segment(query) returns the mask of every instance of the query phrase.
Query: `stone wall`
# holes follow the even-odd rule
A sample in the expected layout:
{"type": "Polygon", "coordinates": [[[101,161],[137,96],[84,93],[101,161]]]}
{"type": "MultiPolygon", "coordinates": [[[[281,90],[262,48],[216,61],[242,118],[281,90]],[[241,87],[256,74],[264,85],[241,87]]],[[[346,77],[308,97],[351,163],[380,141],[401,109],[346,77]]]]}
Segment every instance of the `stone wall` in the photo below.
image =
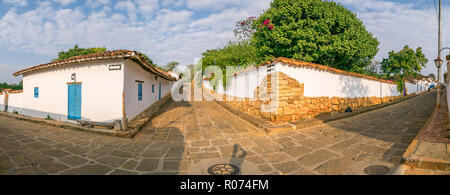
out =
{"type": "Polygon", "coordinates": [[[313,118],[322,115],[326,115],[343,112],[349,107],[355,110],[392,101],[401,98],[400,96],[396,97],[386,97],[382,98],[378,97],[350,98],[328,97],[305,97],[304,94],[304,84],[303,84],[281,72],[275,72],[265,78],[254,92],[254,97],[258,97],[257,99],[239,98],[223,95],[223,100],[233,107],[244,112],[274,123],[294,122],[304,119],[313,118]],[[264,105],[269,105],[271,101],[278,99],[279,101],[278,108],[272,112],[262,112],[260,108],[264,105]],[[272,79],[277,79],[276,85],[272,86],[272,79]],[[272,93],[272,87],[276,87],[275,88],[272,93]]]}

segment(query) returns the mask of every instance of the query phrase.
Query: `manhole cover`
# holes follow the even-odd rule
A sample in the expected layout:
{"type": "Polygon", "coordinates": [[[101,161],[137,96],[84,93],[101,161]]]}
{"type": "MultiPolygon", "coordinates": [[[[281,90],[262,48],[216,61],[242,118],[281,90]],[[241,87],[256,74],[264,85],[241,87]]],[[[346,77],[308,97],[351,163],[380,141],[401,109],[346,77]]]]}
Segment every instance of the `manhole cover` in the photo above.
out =
{"type": "Polygon", "coordinates": [[[364,172],[369,175],[385,175],[389,173],[391,171],[390,168],[389,168],[385,166],[379,165],[374,165],[376,166],[371,166],[366,168],[365,170],[364,168],[364,172]]]}
{"type": "Polygon", "coordinates": [[[216,164],[218,165],[214,165],[208,168],[208,173],[211,175],[237,175],[240,171],[238,167],[232,164],[216,164]]]}

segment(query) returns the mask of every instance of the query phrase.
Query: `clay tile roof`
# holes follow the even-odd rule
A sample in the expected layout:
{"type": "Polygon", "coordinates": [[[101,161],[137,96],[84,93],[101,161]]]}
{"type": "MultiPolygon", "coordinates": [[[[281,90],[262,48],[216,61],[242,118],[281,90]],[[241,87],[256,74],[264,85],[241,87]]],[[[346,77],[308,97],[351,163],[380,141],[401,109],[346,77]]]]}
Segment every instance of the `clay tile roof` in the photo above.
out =
{"type": "Polygon", "coordinates": [[[168,73],[147,62],[139,52],[128,50],[116,50],[112,51],[109,51],[90,54],[79,56],[72,57],[67,59],[52,62],[31,67],[17,72],[12,75],[17,76],[22,75],[26,73],[35,71],[58,67],[65,66],[77,63],[92,61],[111,59],[117,59],[121,58],[130,59],[139,64],[143,68],[147,71],[151,72],[164,78],[172,81],[177,80],[168,73]]]}
{"type": "MultiPolygon", "coordinates": [[[[396,84],[394,82],[374,77],[356,73],[346,71],[327,66],[313,63],[296,60],[291,59],[282,57],[277,58],[264,63],[258,66],[265,66],[276,63],[281,63],[289,66],[298,67],[302,67],[329,72],[331,73],[350,76],[363,78],[367,79],[386,83],[391,84],[396,84]]],[[[247,71],[245,70],[238,73],[239,74],[247,71]]],[[[252,70],[250,69],[252,68],[248,69],[246,70],[252,70]]]]}
{"type": "Polygon", "coordinates": [[[0,95],[5,94],[3,93],[13,94],[17,93],[21,93],[24,91],[22,90],[16,90],[8,89],[4,89],[1,91],[0,89],[0,95]]]}

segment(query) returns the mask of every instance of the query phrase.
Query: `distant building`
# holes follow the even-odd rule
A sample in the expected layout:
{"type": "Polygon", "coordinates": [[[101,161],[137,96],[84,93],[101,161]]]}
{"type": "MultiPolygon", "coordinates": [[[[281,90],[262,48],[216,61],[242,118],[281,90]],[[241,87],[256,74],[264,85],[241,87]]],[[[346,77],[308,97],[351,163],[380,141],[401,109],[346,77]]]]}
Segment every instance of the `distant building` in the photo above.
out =
{"type": "Polygon", "coordinates": [[[431,77],[427,76],[424,76],[420,74],[419,73],[416,77],[410,76],[406,77],[406,85],[408,90],[408,94],[417,93],[427,92],[431,85],[436,85],[436,81],[431,77]]]}
{"type": "Polygon", "coordinates": [[[22,70],[14,74],[14,76],[23,75],[23,92],[10,94],[6,100],[5,94],[0,95],[0,109],[4,110],[8,104],[7,112],[17,112],[25,115],[44,118],[49,117],[58,120],[80,120],[98,122],[113,122],[119,120],[131,120],[147,108],[164,97],[170,94],[171,88],[176,78],[148,63],[138,52],[126,50],[117,50],[74,57],[64,60],[47,63],[22,70]]]}

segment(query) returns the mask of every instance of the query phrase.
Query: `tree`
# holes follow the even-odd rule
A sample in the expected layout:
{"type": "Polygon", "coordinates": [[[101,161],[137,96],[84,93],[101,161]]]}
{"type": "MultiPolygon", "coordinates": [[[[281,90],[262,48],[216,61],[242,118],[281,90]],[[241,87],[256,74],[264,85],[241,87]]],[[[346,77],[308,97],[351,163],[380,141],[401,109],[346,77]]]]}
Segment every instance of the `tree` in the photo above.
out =
{"type": "Polygon", "coordinates": [[[222,71],[224,76],[223,77],[224,87],[228,86],[226,75],[227,67],[234,67],[245,68],[251,66],[255,66],[259,63],[255,47],[249,42],[229,42],[223,49],[208,50],[201,55],[203,55],[202,62],[203,69],[209,66],[218,66],[222,71]]]}
{"type": "Polygon", "coordinates": [[[411,75],[416,75],[421,72],[422,68],[426,67],[428,60],[422,52],[422,48],[418,47],[415,51],[406,45],[401,51],[397,52],[393,51],[389,52],[389,57],[384,59],[381,63],[382,67],[382,71],[390,76],[398,76],[402,78],[411,75]]]}
{"type": "Polygon", "coordinates": [[[210,66],[215,65],[225,69],[228,66],[244,66],[255,65],[257,61],[256,49],[250,43],[246,42],[229,42],[224,48],[220,49],[208,50],[202,54],[203,58],[202,57],[202,62],[203,66],[210,66]]]}
{"type": "Polygon", "coordinates": [[[421,72],[422,68],[426,67],[428,60],[422,52],[422,48],[418,47],[415,51],[407,45],[400,51],[398,52],[393,51],[389,52],[389,57],[384,59],[381,63],[381,67],[383,72],[389,77],[393,76],[397,78],[398,90],[401,92],[404,88],[404,81],[405,77],[410,76],[414,77],[421,72]]]}
{"type": "Polygon", "coordinates": [[[436,80],[436,78],[435,74],[432,73],[427,76],[431,78],[434,80],[436,80]]]}
{"type": "Polygon", "coordinates": [[[0,92],[4,90],[5,89],[20,90],[24,89],[23,88],[23,80],[18,83],[20,84],[7,84],[6,82],[2,83],[0,83],[0,92]]]}
{"type": "Polygon", "coordinates": [[[104,52],[108,50],[104,47],[94,48],[79,48],[78,45],[75,45],[74,48],[70,49],[67,51],[63,51],[59,52],[58,57],[52,61],[57,61],[67,59],[72,57],[77,56],[85,55],[93,53],[104,52]]]}
{"type": "Polygon", "coordinates": [[[166,66],[162,67],[163,70],[168,71],[173,71],[179,64],[179,62],[178,62],[172,61],[174,62],[169,62],[166,66]]]}
{"type": "Polygon", "coordinates": [[[337,68],[350,71],[362,71],[364,67],[370,64],[373,57],[377,54],[379,42],[371,33],[366,30],[362,22],[357,18],[355,14],[338,3],[320,0],[274,0],[271,4],[270,8],[257,19],[254,25],[257,29],[252,40],[256,44],[258,56],[266,60],[276,57],[284,57],[327,65],[337,68]]]}

